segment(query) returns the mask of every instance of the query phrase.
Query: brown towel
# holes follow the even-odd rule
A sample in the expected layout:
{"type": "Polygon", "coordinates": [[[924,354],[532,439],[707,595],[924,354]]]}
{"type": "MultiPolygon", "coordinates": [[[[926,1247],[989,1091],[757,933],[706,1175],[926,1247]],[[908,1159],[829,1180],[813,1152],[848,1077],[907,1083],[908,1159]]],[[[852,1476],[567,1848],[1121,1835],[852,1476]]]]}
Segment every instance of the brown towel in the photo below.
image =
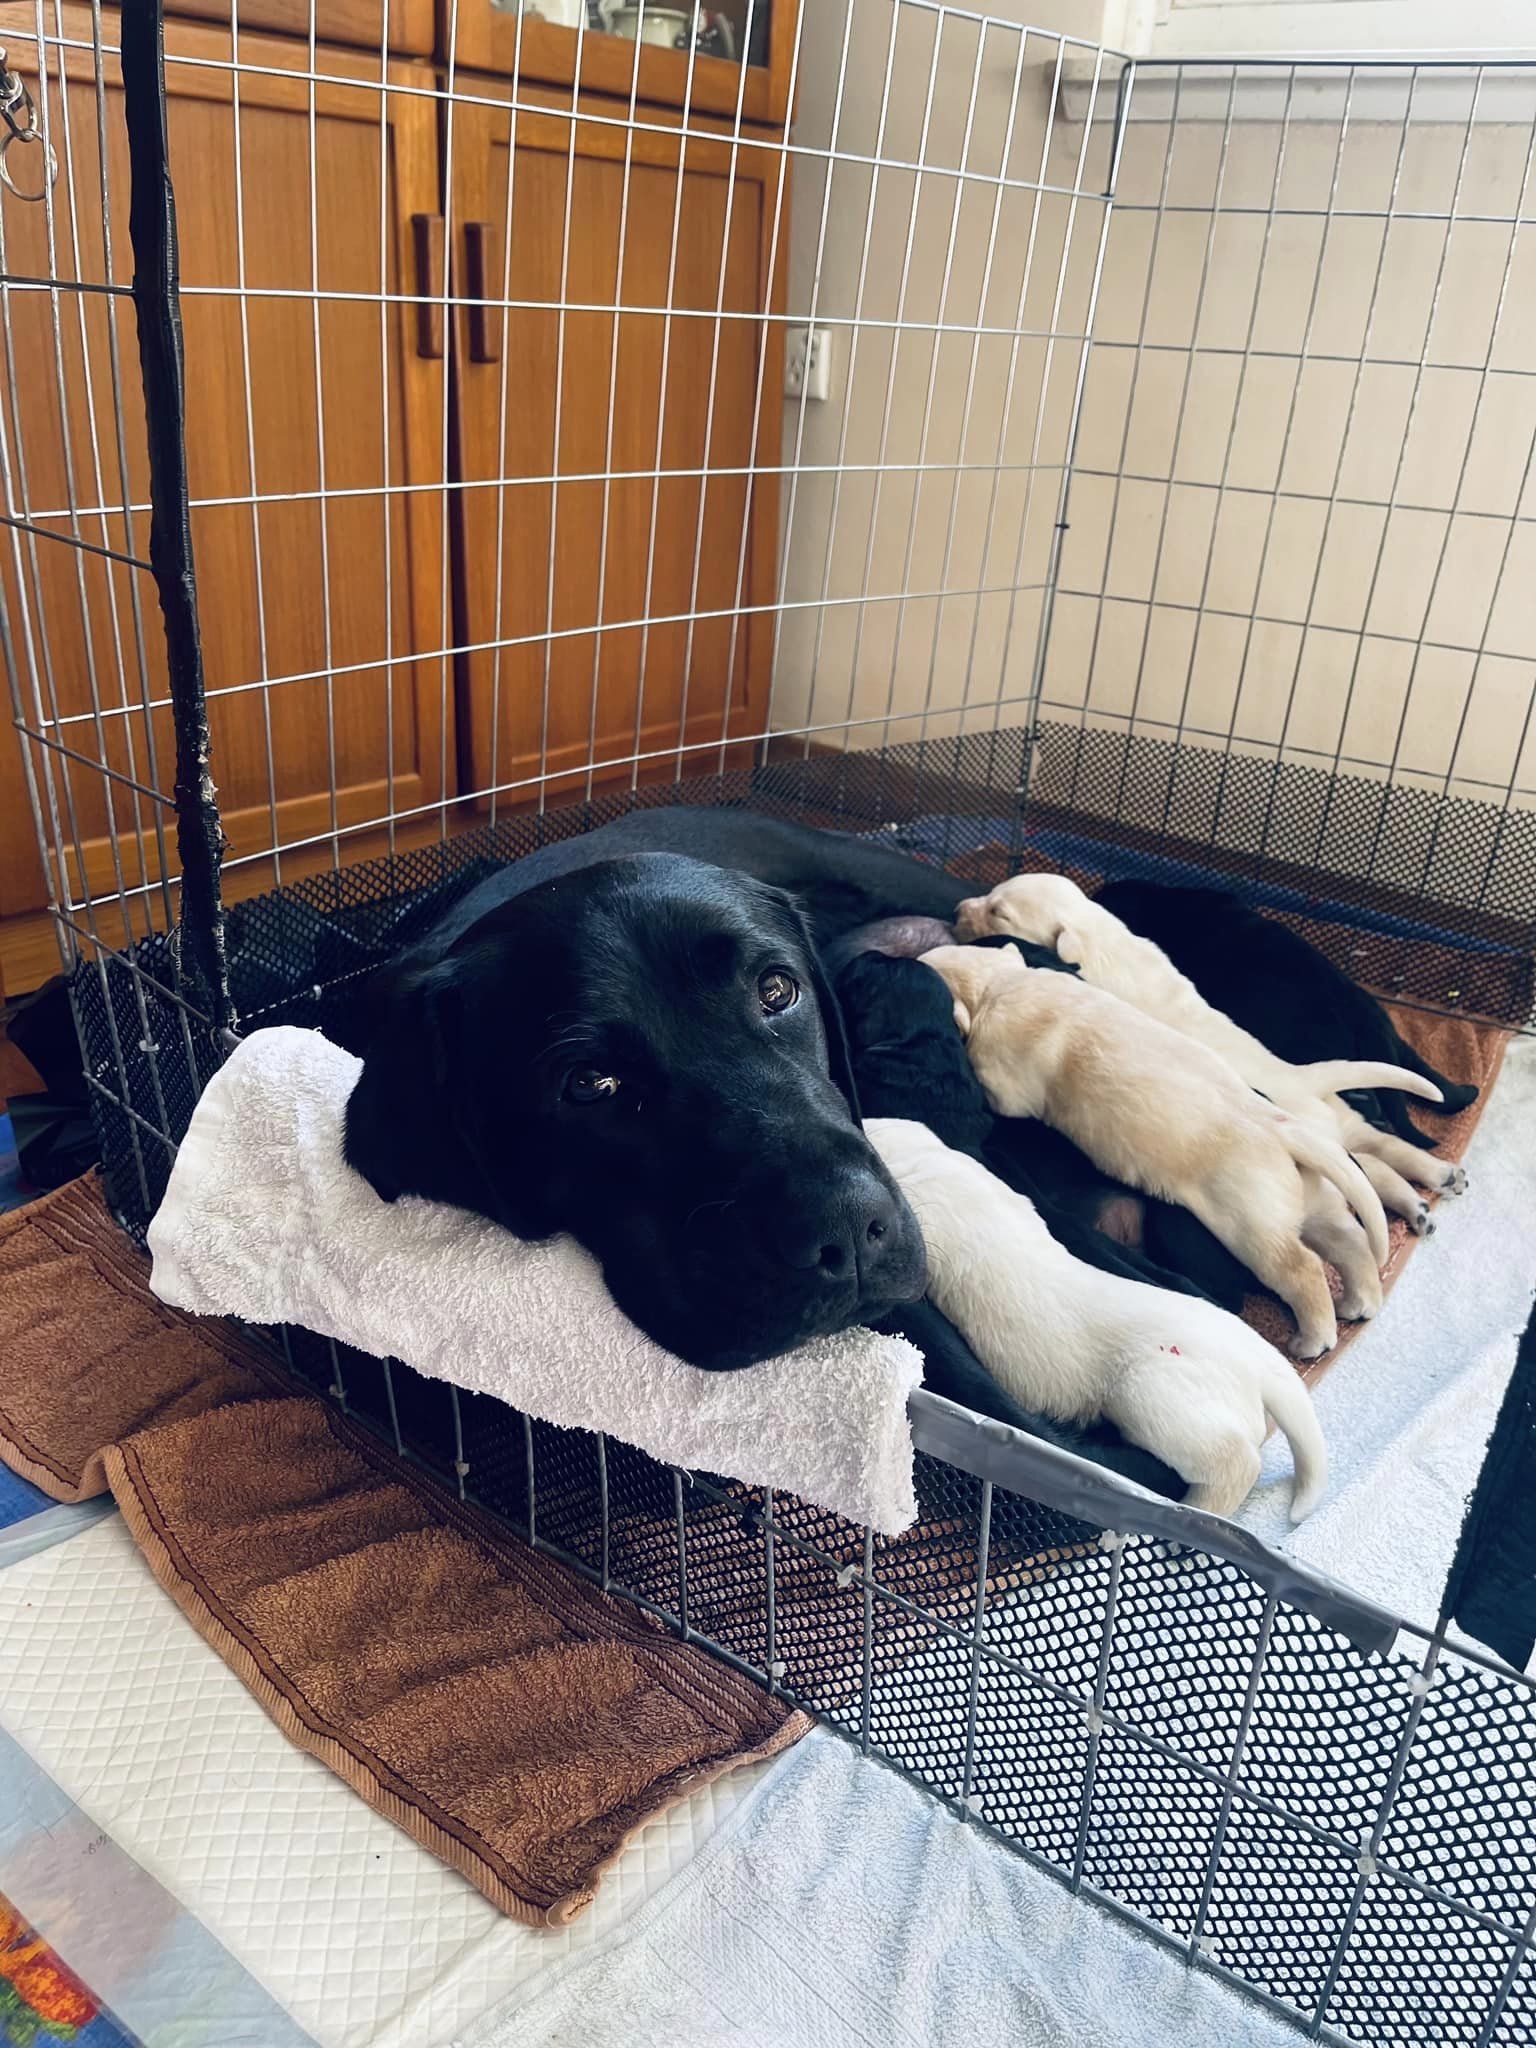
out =
{"type": "Polygon", "coordinates": [[[281,1390],[286,1384],[265,1353],[226,1324],[199,1321],[162,1306],[147,1290],[148,1263],[111,1219],[95,1176],[88,1176],[0,1219],[0,1459],[58,1501],[78,1501],[107,1491],[101,1453],[131,1433],[236,1399],[281,1390]]]}
{"type": "Polygon", "coordinates": [[[259,1348],[224,1325],[181,1317],[147,1295],[145,1262],[111,1221],[94,1181],[82,1181],[0,1220],[0,1458],[61,1500],[112,1490],[158,1578],[291,1739],[326,1762],[374,1807],[467,1877],[506,1914],[532,1923],[563,1923],[589,1904],[601,1873],[637,1827],[713,1776],[789,1745],[810,1725],[804,1716],[466,1507],[323,1402],[298,1395],[259,1348]]]}
{"type": "Polygon", "coordinates": [[[106,1473],[131,1529],[162,1583],[292,1741],[323,1760],[367,1800],[518,1920],[561,1924],[590,1904],[600,1875],[638,1825],[737,1763],[777,1753],[809,1725],[763,1691],[461,1507],[317,1400],[245,1400],[143,1433],[106,1452],[106,1473]]]}

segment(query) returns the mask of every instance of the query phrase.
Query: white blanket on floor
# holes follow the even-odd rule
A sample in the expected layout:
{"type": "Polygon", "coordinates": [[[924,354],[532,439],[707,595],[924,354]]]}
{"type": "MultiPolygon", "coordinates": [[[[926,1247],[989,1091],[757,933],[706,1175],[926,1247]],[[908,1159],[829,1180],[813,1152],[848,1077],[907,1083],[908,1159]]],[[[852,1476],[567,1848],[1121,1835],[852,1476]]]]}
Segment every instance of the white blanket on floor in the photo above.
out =
{"type": "Polygon", "coordinates": [[[781,2048],[1126,2048],[1129,2043],[1176,2043],[1185,2048],[1290,2048],[1295,2031],[1069,1892],[829,1733],[816,1732],[786,1756],[677,1877],[600,1952],[524,1989],[460,2038],[457,2048],[781,2048]]]}
{"type": "MultiPolygon", "coordinates": [[[[605,1874],[593,1906],[565,1929],[530,1928],[507,1919],[465,1881],[368,1806],[330,1769],[293,1746],[157,1583],[119,1515],[0,1573],[0,1725],[120,1851],[159,1881],[322,2048],[441,2048],[515,1987],[586,1952],[640,1910],[770,1766],[748,1765],[704,1786],[642,1827],[605,1874]]],[[[0,1854],[0,1890],[68,1955],[71,1915],[93,1904],[61,1839],[52,1867],[35,1835],[24,1867],[0,1854]]],[[[275,2034],[232,2035],[214,2025],[142,2037],[179,2048],[277,2048],[275,2034]]],[[[110,1932],[132,1932],[125,1912],[104,1902],[110,1932]]],[[[111,1971],[94,1975],[93,1987],[109,1998],[116,1987],[111,1971]]],[[[102,1861],[88,1836],[85,1855],[102,1861]]]]}
{"type": "Polygon", "coordinates": [[[687,1365],[643,1335],[612,1303],[595,1259],[568,1238],[532,1245],[460,1209],[415,1198],[385,1203],[342,1158],[344,1110],[362,1063],[315,1032],[277,1026],[246,1038],[204,1090],[149,1234],[154,1293],[182,1310],[306,1328],[476,1392],[492,1395],[548,1423],[608,1433],[666,1462],[783,1490],[892,1535],[911,1525],[916,1513],[907,1396],[921,1379],[921,1356],[905,1341],[854,1328],[741,1372],[709,1373],[687,1365]]]}

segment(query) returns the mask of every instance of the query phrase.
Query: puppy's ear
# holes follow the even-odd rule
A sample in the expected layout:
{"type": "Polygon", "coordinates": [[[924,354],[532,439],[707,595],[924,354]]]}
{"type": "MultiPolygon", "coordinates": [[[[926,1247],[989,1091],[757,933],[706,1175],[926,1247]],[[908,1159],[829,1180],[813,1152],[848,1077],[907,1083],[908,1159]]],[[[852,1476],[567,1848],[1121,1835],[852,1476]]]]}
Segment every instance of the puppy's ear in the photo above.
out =
{"type": "Polygon", "coordinates": [[[955,1025],[962,1038],[968,1038],[972,1027],[972,1018],[970,1010],[958,996],[953,999],[953,1014],[955,1025]]]}
{"type": "Polygon", "coordinates": [[[1080,966],[1083,958],[1082,941],[1075,929],[1064,923],[1047,943],[1063,963],[1070,966],[1080,966]]]}

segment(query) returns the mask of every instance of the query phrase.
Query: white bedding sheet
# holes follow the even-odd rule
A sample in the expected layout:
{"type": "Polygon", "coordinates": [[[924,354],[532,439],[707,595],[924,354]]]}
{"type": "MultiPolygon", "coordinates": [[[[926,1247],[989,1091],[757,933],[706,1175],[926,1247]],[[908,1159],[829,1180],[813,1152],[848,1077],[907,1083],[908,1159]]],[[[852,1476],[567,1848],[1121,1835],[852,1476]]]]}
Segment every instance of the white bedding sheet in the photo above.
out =
{"type": "MultiPolygon", "coordinates": [[[[530,1976],[584,1950],[653,1895],[767,1768],[753,1765],[717,1780],[645,1827],[605,1879],[593,1908],[566,1930],[536,1930],[507,1921],[461,1878],[372,1811],[319,1761],[294,1749],[156,1583],[118,1515],[0,1573],[0,1724],[108,1838],[167,1889],[322,2048],[434,2048],[530,1976]]],[[[17,1896],[17,1908],[30,1914],[38,1900],[17,1896]]],[[[34,1866],[33,1884],[46,1891],[46,1875],[34,1866]]]]}

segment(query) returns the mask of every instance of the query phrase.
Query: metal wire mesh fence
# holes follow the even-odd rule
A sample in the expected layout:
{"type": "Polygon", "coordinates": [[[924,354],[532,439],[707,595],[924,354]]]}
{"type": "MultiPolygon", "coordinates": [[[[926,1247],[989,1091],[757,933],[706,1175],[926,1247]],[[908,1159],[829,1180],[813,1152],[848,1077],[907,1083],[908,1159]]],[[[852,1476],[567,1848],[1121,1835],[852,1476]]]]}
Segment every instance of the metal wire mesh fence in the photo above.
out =
{"type": "MultiPolygon", "coordinates": [[[[119,17],[93,0],[0,0],[0,618],[20,754],[0,757],[0,857],[20,875],[35,826],[42,867],[0,927],[0,962],[51,905],[71,982],[116,1210],[142,1236],[203,1083],[227,1049],[218,1022],[336,1024],[362,978],[490,867],[639,803],[738,803],[873,832],[988,882],[1030,858],[1084,875],[1216,876],[1307,931],[1358,977],[1417,1002],[1528,1023],[1536,900],[1530,721],[1536,686],[1530,502],[1536,399],[1529,300],[1536,71],[1519,65],[1159,65],[935,0],[735,0],[677,48],[575,7],[571,27],[474,4],[246,2],[166,25],[163,107],[178,198],[188,520],[201,591],[205,686],[168,664],[149,571],[152,489],[126,228],[143,149],[127,145],[119,17]],[[226,847],[176,848],[178,744],[183,818],[212,773],[226,847]],[[188,708],[207,711],[207,760],[176,726],[188,708]]],[[[1330,2039],[1506,2048],[1533,2028],[1530,1688],[1435,1639],[1389,1653],[1362,1603],[1340,1609],[1191,1523],[1148,1534],[1107,1486],[1097,1515],[1048,1503],[1040,1474],[918,1404],[922,1521],[893,1547],[798,1503],[668,1470],[290,1331],[294,1368],[525,1533],[781,1689],[1034,1859],[1330,2039]]]]}
{"type": "Polygon", "coordinates": [[[662,1466],[612,1440],[535,1423],[500,1404],[293,1332],[289,1360],[405,1454],[585,1574],[742,1667],[1044,1869],[1328,2041],[1482,2047],[1527,2039],[1536,1969],[1536,1701],[1527,1682],[1297,1570],[1276,1579],[1262,1554],[1222,1555],[1220,1529],[1191,1516],[1185,1541],[1138,1531],[1137,1511],[1044,1505],[1040,1480],[998,1447],[1007,1434],[921,1394],[913,1411],[921,1521],[906,1537],[883,1539],[795,1499],[662,1466]]]}

